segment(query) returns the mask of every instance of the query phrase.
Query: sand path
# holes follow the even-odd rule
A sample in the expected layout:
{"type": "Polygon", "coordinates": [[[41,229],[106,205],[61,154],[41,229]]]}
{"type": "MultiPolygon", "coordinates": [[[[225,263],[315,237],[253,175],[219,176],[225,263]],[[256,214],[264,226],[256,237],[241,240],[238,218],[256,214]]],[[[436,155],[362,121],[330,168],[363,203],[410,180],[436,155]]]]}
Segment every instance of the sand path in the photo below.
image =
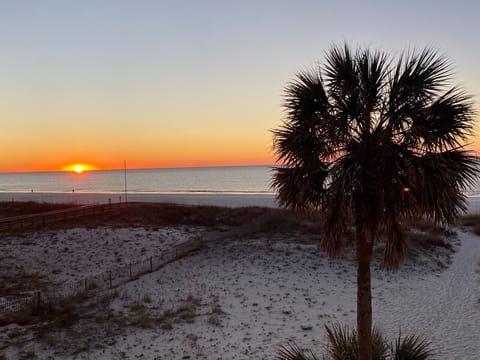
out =
{"type": "MultiPolygon", "coordinates": [[[[355,321],[355,278],[354,264],[348,261],[328,262],[316,246],[279,242],[265,244],[265,240],[228,243],[197,254],[170,265],[158,272],[126,285],[123,289],[136,298],[147,292],[155,299],[161,299],[163,306],[170,306],[190,293],[202,296],[205,302],[212,296],[217,296],[225,313],[220,327],[209,324],[206,317],[200,317],[190,324],[175,324],[172,331],[145,330],[125,336],[113,347],[94,352],[93,356],[104,359],[112,359],[121,354],[127,354],[131,358],[178,359],[226,359],[245,360],[255,358],[272,358],[279,345],[294,341],[321,354],[325,339],[324,324],[337,321],[353,325],[355,321]],[[302,330],[303,325],[312,329],[302,330]]],[[[386,273],[377,269],[373,272],[374,322],[391,338],[395,338],[400,328],[405,333],[419,333],[432,341],[438,360],[457,359],[472,360],[480,358],[480,334],[478,327],[480,320],[480,272],[480,238],[458,231],[462,243],[448,268],[437,272],[408,261],[397,273],[386,273]]]]}
{"type": "Polygon", "coordinates": [[[405,333],[412,333],[416,332],[424,335],[436,345],[438,359],[480,359],[480,238],[459,231],[458,235],[461,241],[461,246],[453,258],[452,264],[447,269],[440,273],[434,273],[424,277],[418,277],[412,276],[408,283],[391,290],[389,296],[384,298],[374,309],[374,315],[378,323],[384,330],[389,329],[391,333],[396,334],[400,326],[405,333]]]}

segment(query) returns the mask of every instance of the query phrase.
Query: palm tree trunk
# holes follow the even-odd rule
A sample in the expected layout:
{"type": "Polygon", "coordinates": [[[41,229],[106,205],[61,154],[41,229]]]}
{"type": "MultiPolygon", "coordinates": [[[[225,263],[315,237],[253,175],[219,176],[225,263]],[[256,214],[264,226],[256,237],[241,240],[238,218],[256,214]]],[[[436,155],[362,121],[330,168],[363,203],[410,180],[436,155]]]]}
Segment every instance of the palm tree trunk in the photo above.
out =
{"type": "Polygon", "coordinates": [[[356,244],[357,266],[357,320],[358,342],[358,360],[372,360],[372,309],[371,286],[371,277],[370,266],[372,254],[373,241],[366,236],[357,227],[356,244]]]}

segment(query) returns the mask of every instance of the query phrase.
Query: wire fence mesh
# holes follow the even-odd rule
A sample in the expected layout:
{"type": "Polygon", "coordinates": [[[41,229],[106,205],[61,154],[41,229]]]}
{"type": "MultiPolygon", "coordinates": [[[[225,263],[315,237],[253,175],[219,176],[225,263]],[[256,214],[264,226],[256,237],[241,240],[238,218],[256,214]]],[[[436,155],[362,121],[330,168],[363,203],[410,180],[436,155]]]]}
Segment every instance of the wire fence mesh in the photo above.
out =
{"type": "Polygon", "coordinates": [[[156,271],[167,264],[181,258],[200,247],[201,243],[199,239],[192,239],[179,244],[154,256],[147,257],[135,262],[120,266],[112,267],[102,272],[85,277],[78,281],[74,281],[66,282],[54,290],[46,291],[33,291],[28,295],[22,297],[8,298],[0,299],[0,316],[17,312],[29,307],[55,303],[59,301],[75,295],[84,291],[99,291],[112,289],[135,279],[144,274],[156,271]]]}

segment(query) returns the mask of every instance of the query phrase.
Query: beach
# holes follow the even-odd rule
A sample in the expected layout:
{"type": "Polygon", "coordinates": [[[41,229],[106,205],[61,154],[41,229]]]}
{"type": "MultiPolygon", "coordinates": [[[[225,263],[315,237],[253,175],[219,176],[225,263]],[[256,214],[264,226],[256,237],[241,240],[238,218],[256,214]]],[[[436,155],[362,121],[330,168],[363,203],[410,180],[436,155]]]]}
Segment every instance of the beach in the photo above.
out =
{"type": "MultiPolygon", "coordinates": [[[[2,269],[21,268],[29,272],[41,274],[52,284],[77,281],[110,268],[159,253],[191,239],[200,239],[202,248],[153,272],[136,277],[111,291],[102,292],[97,304],[90,298],[88,310],[69,327],[53,327],[41,337],[35,336],[34,327],[15,324],[3,326],[0,339],[0,352],[7,359],[21,359],[32,353],[39,359],[233,359],[273,358],[280,347],[292,342],[311,349],[320,357],[326,344],[324,325],[339,322],[353,326],[356,318],[355,262],[350,251],[335,261],[329,260],[319,248],[319,237],[313,224],[295,224],[283,215],[278,219],[273,218],[277,210],[255,210],[250,221],[243,221],[238,225],[230,225],[223,212],[204,224],[192,218],[206,214],[195,214],[195,208],[189,208],[188,221],[151,226],[139,223],[121,224],[121,219],[109,226],[100,218],[84,227],[69,223],[62,227],[2,236],[2,269]]],[[[400,332],[420,334],[430,340],[436,352],[436,359],[476,359],[480,353],[478,326],[480,322],[480,239],[464,226],[458,226],[447,247],[414,248],[398,272],[383,271],[378,261],[373,266],[373,292],[374,322],[391,340],[400,332]]],[[[233,218],[240,214],[248,220],[249,212],[231,209],[233,218]]]]}
{"type": "Polygon", "coordinates": [[[478,24],[480,1],[431,2],[209,1],[46,1],[4,1],[1,8],[0,111],[2,130],[0,173],[0,360],[447,360],[480,360],[480,98],[478,24]]]}
{"type": "MultiPolygon", "coordinates": [[[[7,201],[29,201],[53,203],[91,204],[103,204],[124,202],[126,198],[130,202],[140,202],[171,203],[189,205],[204,205],[217,206],[236,207],[255,206],[276,208],[279,206],[276,200],[275,194],[235,194],[231,193],[225,194],[214,194],[210,193],[206,194],[196,193],[127,193],[127,197],[124,193],[70,193],[66,192],[62,193],[58,192],[0,192],[0,202],[7,201]]],[[[467,208],[466,213],[480,213],[480,197],[476,196],[469,196],[466,203],[467,208]]]]}
{"type": "Polygon", "coordinates": [[[237,207],[250,206],[277,207],[276,200],[274,194],[200,194],[175,193],[170,194],[166,193],[139,193],[127,194],[127,196],[123,193],[59,193],[35,192],[31,193],[25,192],[12,193],[8,192],[0,192],[0,202],[5,201],[29,201],[55,203],[90,204],[103,204],[124,202],[126,197],[129,202],[155,202],[172,203],[190,205],[203,205],[220,206],[237,207]]]}

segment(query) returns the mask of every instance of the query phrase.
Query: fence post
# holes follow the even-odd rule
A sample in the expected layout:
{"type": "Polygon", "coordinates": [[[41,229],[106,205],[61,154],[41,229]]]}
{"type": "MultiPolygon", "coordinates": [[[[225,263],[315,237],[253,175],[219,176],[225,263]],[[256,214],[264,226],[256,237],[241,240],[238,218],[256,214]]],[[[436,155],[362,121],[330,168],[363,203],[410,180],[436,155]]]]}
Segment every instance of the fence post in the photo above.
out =
{"type": "Polygon", "coordinates": [[[150,259],[150,272],[153,272],[153,261],[151,256],[150,259]]]}
{"type": "Polygon", "coordinates": [[[112,280],[111,269],[109,272],[109,288],[112,289],[112,280]]]}
{"type": "Polygon", "coordinates": [[[37,292],[36,307],[38,309],[40,309],[41,303],[41,292],[39,291],[37,292]]]}

